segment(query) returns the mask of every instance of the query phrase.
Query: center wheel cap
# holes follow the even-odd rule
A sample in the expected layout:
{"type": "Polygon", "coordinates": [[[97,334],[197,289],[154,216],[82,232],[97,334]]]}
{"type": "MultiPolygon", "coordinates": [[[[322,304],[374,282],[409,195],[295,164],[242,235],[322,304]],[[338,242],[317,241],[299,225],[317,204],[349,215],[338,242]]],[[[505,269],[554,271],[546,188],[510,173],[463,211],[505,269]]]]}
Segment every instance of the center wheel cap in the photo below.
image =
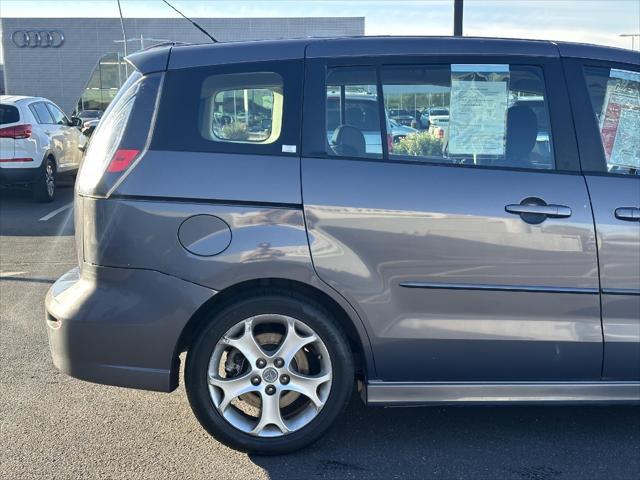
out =
{"type": "Polygon", "coordinates": [[[262,375],[263,378],[265,382],[270,383],[274,383],[278,378],[278,373],[276,369],[271,367],[266,369],[265,369],[262,375]]]}

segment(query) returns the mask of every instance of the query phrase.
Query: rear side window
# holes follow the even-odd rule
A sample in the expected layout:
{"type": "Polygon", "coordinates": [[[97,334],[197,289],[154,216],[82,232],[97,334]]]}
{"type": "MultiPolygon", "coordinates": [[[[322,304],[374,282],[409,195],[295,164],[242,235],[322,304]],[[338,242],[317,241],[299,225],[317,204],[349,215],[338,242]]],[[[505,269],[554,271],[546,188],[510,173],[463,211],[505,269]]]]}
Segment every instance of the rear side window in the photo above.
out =
{"type": "Polygon", "coordinates": [[[343,67],[330,70],[327,78],[326,119],[327,150],[330,155],[375,158],[382,158],[381,130],[375,71],[374,67],[343,67]]]}
{"type": "Polygon", "coordinates": [[[280,135],[283,115],[283,82],[281,76],[273,72],[258,72],[247,74],[212,75],[203,82],[201,94],[203,113],[200,117],[200,131],[205,140],[225,142],[264,143],[268,144],[277,141],[280,135]]]}
{"type": "Polygon", "coordinates": [[[439,163],[538,169],[554,169],[554,163],[543,75],[541,67],[503,64],[446,64],[438,65],[387,67],[382,69],[382,82],[385,106],[389,115],[397,120],[404,118],[395,112],[408,113],[410,122],[391,127],[392,142],[389,151],[389,159],[416,160],[439,163]],[[417,115],[424,110],[428,115],[417,115]],[[409,112],[416,112],[414,119],[409,112]]]}
{"type": "Polygon", "coordinates": [[[531,169],[554,169],[555,165],[543,69],[537,66],[497,64],[429,64],[425,65],[382,66],[378,80],[375,67],[340,67],[329,69],[327,78],[326,123],[329,155],[362,158],[381,158],[385,153],[388,160],[428,162],[432,163],[531,169]],[[381,84],[382,96],[378,92],[377,84],[381,84]]]}
{"type": "Polygon", "coordinates": [[[609,68],[587,67],[584,72],[593,112],[597,121],[606,162],[607,173],[640,175],[640,72],[609,68]]]}
{"type": "Polygon", "coordinates": [[[172,70],[166,72],[153,136],[150,148],[156,150],[275,155],[297,154],[299,150],[301,95],[303,65],[301,60],[248,63],[233,65],[222,65],[172,70]]]}
{"type": "Polygon", "coordinates": [[[0,104],[0,125],[5,124],[15,123],[20,120],[20,116],[18,108],[12,105],[0,104]]]}
{"type": "Polygon", "coordinates": [[[54,120],[46,106],[43,102],[38,102],[30,105],[29,107],[35,117],[40,124],[55,124],[54,120]]]}

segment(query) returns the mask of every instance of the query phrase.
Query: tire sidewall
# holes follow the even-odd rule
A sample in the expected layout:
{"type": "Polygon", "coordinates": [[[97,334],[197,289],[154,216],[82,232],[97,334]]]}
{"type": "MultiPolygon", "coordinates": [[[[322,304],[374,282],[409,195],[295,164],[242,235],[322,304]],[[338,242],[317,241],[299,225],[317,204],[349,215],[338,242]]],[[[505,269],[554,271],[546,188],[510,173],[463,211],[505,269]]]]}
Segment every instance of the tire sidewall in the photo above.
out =
{"type": "Polygon", "coordinates": [[[280,294],[267,294],[240,301],[220,311],[205,328],[200,337],[188,352],[185,370],[185,383],[188,397],[195,415],[210,434],[230,447],[244,451],[265,454],[276,454],[287,453],[303,447],[315,441],[330,427],[346,406],[352,394],[354,376],[353,361],[345,336],[323,308],[310,302],[292,296],[280,294]],[[283,436],[273,438],[252,436],[237,429],[228,423],[215,407],[211,398],[206,378],[210,357],[218,341],[228,330],[242,320],[256,315],[268,313],[287,315],[305,323],[317,333],[325,345],[330,355],[332,374],[331,390],[323,408],[311,422],[299,430],[283,436]]]}
{"type": "Polygon", "coordinates": [[[55,161],[51,157],[47,157],[43,162],[41,170],[39,173],[39,177],[37,182],[33,186],[35,199],[39,202],[48,203],[54,201],[57,188],[57,169],[55,161]],[[50,163],[53,169],[54,183],[53,195],[49,195],[47,187],[46,176],[47,167],[50,163]]]}

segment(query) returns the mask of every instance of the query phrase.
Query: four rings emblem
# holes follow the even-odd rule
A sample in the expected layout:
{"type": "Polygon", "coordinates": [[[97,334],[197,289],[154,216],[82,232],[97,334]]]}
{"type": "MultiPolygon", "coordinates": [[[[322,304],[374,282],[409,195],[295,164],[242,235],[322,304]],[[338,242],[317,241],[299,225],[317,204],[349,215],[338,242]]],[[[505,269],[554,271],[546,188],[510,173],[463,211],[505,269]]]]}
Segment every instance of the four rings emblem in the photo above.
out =
{"type": "Polygon", "coordinates": [[[50,48],[59,48],[64,42],[65,38],[63,33],[58,30],[16,30],[11,35],[11,39],[14,45],[19,48],[50,48]]]}

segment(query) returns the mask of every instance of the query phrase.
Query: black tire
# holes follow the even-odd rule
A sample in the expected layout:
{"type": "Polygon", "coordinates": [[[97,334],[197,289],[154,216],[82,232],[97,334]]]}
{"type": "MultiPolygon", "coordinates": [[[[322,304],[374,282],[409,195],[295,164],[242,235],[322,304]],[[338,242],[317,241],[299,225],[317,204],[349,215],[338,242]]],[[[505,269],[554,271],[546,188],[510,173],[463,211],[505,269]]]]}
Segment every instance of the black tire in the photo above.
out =
{"type": "Polygon", "coordinates": [[[345,336],[326,310],[320,305],[294,293],[272,290],[230,304],[214,315],[192,347],[188,351],[185,370],[185,385],[191,408],[201,424],[214,438],[230,447],[241,451],[266,455],[274,455],[288,453],[304,447],[319,439],[331,426],[347,405],[351,397],[354,383],[354,367],[352,355],[345,336]],[[256,437],[235,428],[216,410],[210,395],[207,382],[208,363],[214,347],[226,332],[241,320],[265,313],[291,316],[305,323],[319,335],[329,352],[333,375],[330,392],[324,405],[315,418],[305,426],[291,433],[277,437],[256,437]]]}
{"type": "Polygon", "coordinates": [[[56,175],[57,171],[55,162],[52,157],[47,157],[43,163],[39,173],[39,176],[32,186],[33,195],[35,200],[42,203],[50,203],[55,199],[55,195],[57,188],[57,182],[56,175]]]}

